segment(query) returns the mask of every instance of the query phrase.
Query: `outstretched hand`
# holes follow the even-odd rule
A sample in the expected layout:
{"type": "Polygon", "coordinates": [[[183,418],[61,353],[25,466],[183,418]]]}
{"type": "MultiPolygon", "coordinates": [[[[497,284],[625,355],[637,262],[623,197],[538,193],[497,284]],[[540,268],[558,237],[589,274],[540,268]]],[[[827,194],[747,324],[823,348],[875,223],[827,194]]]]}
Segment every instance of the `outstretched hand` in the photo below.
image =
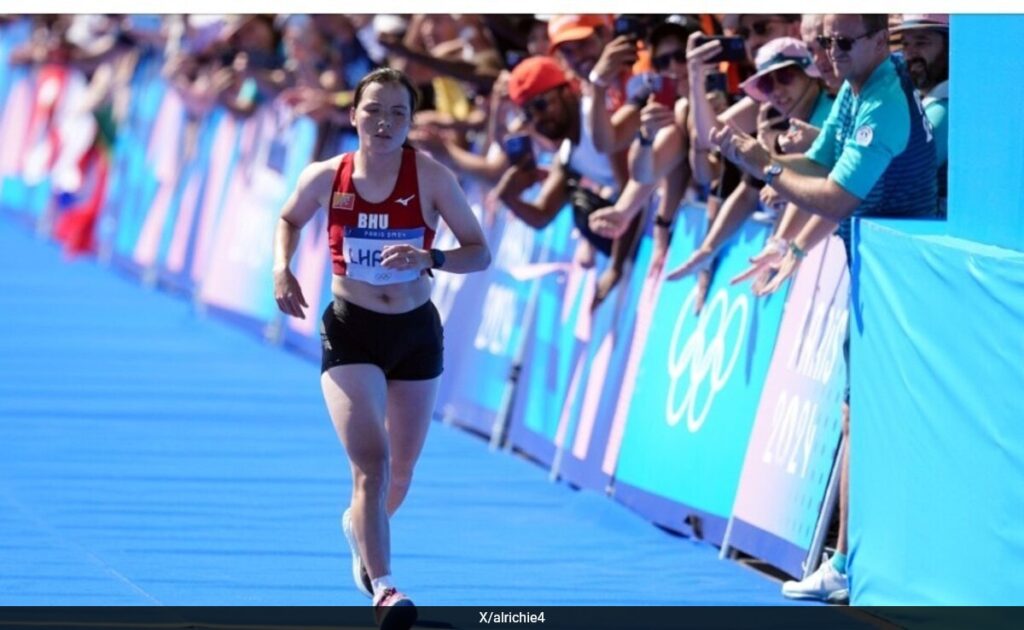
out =
{"type": "Polygon", "coordinates": [[[633,218],[633,214],[619,210],[613,206],[607,206],[596,210],[591,213],[588,218],[588,225],[595,233],[606,238],[615,239],[621,236],[628,228],[633,218]]]}
{"type": "Polygon", "coordinates": [[[687,260],[667,274],[666,279],[670,281],[675,281],[683,278],[691,274],[708,268],[711,264],[714,252],[709,248],[701,246],[696,249],[687,260]]]}
{"type": "Polygon", "coordinates": [[[720,129],[712,130],[710,139],[713,144],[718,146],[722,154],[747,174],[759,180],[764,179],[763,168],[770,163],[771,157],[767,150],[752,136],[728,125],[724,125],[720,129]]]}
{"type": "Polygon", "coordinates": [[[799,267],[800,259],[791,252],[787,252],[775,267],[775,274],[768,282],[761,287],[754,286],[754,291],[757,296],[761,297],[769,295],[775,292],[781,287],[783,283],[793,275],[799,267]]]}
{"type": "Polygon", "coordinates": [[[788,242],[781,238],[771,237],[762,251],[750,259],[751,267],[731,279],[730,283],[734,285],[753,278],[752,289],[755,295],[762,296],[767,295],[777,290],[781,283],[795,271],[795,265],[799,262],[793,254],[788,251],[788,242]],[[783,263],[788,258],[792,258],[795,262],[787,264],[786,272],[783,272],[783,263]]]}

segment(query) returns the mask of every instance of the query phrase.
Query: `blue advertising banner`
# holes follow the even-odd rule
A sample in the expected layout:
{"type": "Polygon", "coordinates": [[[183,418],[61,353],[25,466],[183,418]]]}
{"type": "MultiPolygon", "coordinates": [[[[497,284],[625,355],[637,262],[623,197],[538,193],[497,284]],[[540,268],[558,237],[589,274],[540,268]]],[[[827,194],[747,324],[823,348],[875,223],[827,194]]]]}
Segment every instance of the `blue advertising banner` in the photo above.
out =
{"type": "MultiPolygon", "coordinates": [[[[591,337],[585,354],[581,359],[586,371],[585,386],[577,389],[567,416],[573,424],[568,428],[568,437],[558,443],[560,448],[555,472],[574,485],[602,491],[608,488],[614,469],[604,464],[613,434],[616,412],[623,400],[631,396],[635,385],[636,362],[633,355],[638,359],[650,329],[651,316],[662,281],[662,273],[652,275],[650,267],[654,246],[651,232],[653,224],[648,222],[640,241],[636,257],[627,276],[594,314],[591,337]]],[[[678,210],[672,245],[678,248],[694,247],[699,241],[704,227],[704,207],[683,206],[678,210]]]]}
{"type": "Polygon", "coordinates": [[[166,219],[161,231],[158,245],[153,262],[160,280],[180,290],[191,292],[194,288],[194,280],[190,269],[194,256],[198,226],[202,224],[200,199],[211,172],[211,156],[217,134],[222,122],[228,115],[224,109],[217,108],[197,123],[195,151],[182,165],[183,169],[177,181],[166,219]]]}
{"type": "MultiPolygon", "coordinates": [[[[766,226],[747,221],[724,252],[701,315],[694,315],[695,281],[692,277],[662,286],[636,378],[637,386],[631,399],[616,468],[616,498],[660,524],[684,531],[688,528],[714,543],[721,542],[733,504],[747,444],[782,314],[783,297],[776,295],[756,300],[746,285],[730,286],[728,281],[748,267],[750,257],[760,252],[768,232],[766,226]]],[[[672,247],[665,267],[669,269],[682,263],[693,250],[689,247],[672,247]]]]}
{"type": "Polygon", "coordinates": [[[183,96],[174,90],[168,90],[165,95],[156,119],[149,147],[148,160],[153,166],[157,184],[154,197],[145,214],[132,255],[133,263],[146,270],[146,279],[151,282],[156,279],[163,236],[174,217],[180,197],[179,183],[188,176],[190,162],[193,157],[189,140],[200,123],[189,116],[183,96]]]}
{"type": "Polygon", "coordinates": [[[508,442],[548,466],[554,461],[555,444],[560,432],[563,440],[570,421],[568,404],[581,384],[584,366],[581,361],[590,333],[590,310],[600,267],[608,263],[603,256],[598,256],[599,265],[586,270],[573,261],[579,238],[575,237],[571,213],[564,207],[558,218],[545,229],[544,235],[550,245],[545,265],[537,270],[542,274],[534,281],[535,303],[533,315],[527,329],[522,364],[513,400],[509,423],[508,442]]]}
{"type": "Polygon", "coordinates": [[[23,162],[28,149],[29,132],[29,123],[34,101],[34,76],[25,68],[10,69],[8,77],[9,82],[0,114],[0,133],[5,140],[0,145],[0,209],[14,213],[23,219],[27,216],[26,211],[30,203],[30,191],[22,179],[23,162]]]}
{"type": "Polygon", "coordinates": [[[282,205],[297,182],[300,172],[311,160],[315,138],[315,125],[307,118],[290,118],[287,112],[268,106],[257,111],[250,120],[255,126],[255,139],[245,167],[237,170],[231,191],[231,202],[225,206],[212,240],[212,249],[217,255],[211,257],[200,286],[199,297],[203,304],[268,333],[265,325],[278,321],[279,311],[273,296],[272,268],[273,258],[273,238],[282,205]]]}
{"type": "Polygon", "coordinates": [[[830,512],[824,504],[842,434],[841,412],[847,372],[842,350],[848,330],[849,277],[843,240],[834,235],[806,256],[789,288],[783,320],[755,419],[727,538],[724,544],[763,559],[799,578],[816,567],[815,546],[814,534],[829,525],[818,520],[830,512]]]}
{"type": "MultiPolygon", "coordinates": [[[[5,24],[0,25],[0,59],[7,60],[15,49],[29,40],[32,32],[32,21],[26,17],[13,19],[5,24]]],[[[2,63],[0,67],[0,104],[4,103],[10,87],[12,78],[18,74],[23,73],[18,67],[8,63],[2,63]]]]}
{"type": "Polygon", "coordinates": [[[107,261],[115,259],[132,267],[136,267],[132,257],[145,215],[152,203],[158,183],[148,152],[156,119],[168,87],[160,76],[161,58],[155,54],[148,54],[141,57],[133,77],[127,117],[117,131],[111,157],[111,175],[108,192],[99,218],[97,237],[101,260],[107,261]]]}
{"type": "MultiPolygon", "coordinates": [[[[532,284],[516,274],[538,261],[550,236],[530,227],[503,210],[489,226],[487,220],[482,221],[493,256],[493,263],[486,271],[469,275],[437,273],[433,296],[445,327],[445,371],[442,377],[438,401],[439,414],[445,419],[490,437],[507,396],[513,364],[525,333],[521,325],[529,303],[532,284]]],[[[438,233],[439,248],[455,247],[455,239],[449,230],[438,233]]],[[[472,195],[474,210],[479,218],[483,216],[482,196],[472,195]]]]}

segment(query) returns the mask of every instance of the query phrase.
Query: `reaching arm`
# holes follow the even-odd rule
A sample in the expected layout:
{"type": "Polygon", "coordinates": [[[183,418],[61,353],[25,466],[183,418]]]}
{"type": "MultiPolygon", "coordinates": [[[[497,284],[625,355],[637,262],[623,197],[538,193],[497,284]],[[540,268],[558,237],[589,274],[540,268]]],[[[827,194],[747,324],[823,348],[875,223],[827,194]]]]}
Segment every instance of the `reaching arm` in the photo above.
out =
{"type": "Polygon", "coordinates": [[[380,41],[391,53],[407,60],[415,62],[440,74],[473,84],[478,88],[489,89],[498,77],[500,68],[459,60],[440,58],[425,52],[421,52],[407,46],[404,42],[383,37],[380,41]]]}
{"type": "Polygon", "coordinates": [[[520,198],[523,191],[530,187],[536,180],[536,167],[526,168],[516,165],[508,169],[502,177],[495,190],[498,197],[517,217],[535,229],[542,229],[552,222],[568,198],[567,189],[567,176],[563,166],[556,162],[545,180],[540,193],[534,203],[524,201],[520,198]]]}
{"type": "Polygon", "coordinates": [[[820,216],[810,216],[799,233],[792,241],[797,247],[805,252],[809,251],[819,243],[835,232],[838,226],[836,222],[832,221],[820,216]]]}
{"type": "Polygon", "coordinates": [[[791,201],[807,212],[817,215],[836,223],[851,215],[863,201],[846,190],[829,177],[824,167],[802,156],[795,156],[783,156],[776,159],[785,166],[782,173],[773,180],[772,185],[782,196],[791,201]]]}
{"type": "Polygon", "coordinates": [[[503,151],[489,151],[484,155],[479,155],[465,149],[452,141],[444,141],[445,151],[452,161],[453,165],[460,171],[474,177],[480,178],[493,185],[498,181],[508,166],[508,161],[503,151]]]}
{"type": "Polygon", "coordinates": [[[673,123],[658,130],[652,145],[645,145],[638,141],[634,142],[630,150],[629,157],[630,173],[632,178],[641,183],[652,184],[661,179],[684,159],[688,151],[688,139],[684,131],[673,123]]]}
{"type": "Polygon", "coordinates": [[[782,196],[806,211],[837,222],[851,215],[861,203],[861,199],[846,190],[832,179],[824,166],[801,155],[772,157],[757,139],[727,126],[712,134],[712,140],[721,148],[724,155],[753,177],[763,179],[765,170],[774,160],[783,166],[782,172],[772,180],[771,186],[782,196]]]}
{"type": "Polygon", "coordinates": [[[625,149],[638,128],[639,122],[639,109],[632,105],[625,105],[613,114],[609,112],[606,103],[607,87],[617,80],[624,67],[632,66],[637,60],[637,46],[636,41],[625,36],[619,36],[606,45],[594,67],[592,74],[596,75],[598,81],[590,84],[593,90],[593,101],[584,123],[592,133],[595,149],[604,154],[611,154],[625,149]]]}

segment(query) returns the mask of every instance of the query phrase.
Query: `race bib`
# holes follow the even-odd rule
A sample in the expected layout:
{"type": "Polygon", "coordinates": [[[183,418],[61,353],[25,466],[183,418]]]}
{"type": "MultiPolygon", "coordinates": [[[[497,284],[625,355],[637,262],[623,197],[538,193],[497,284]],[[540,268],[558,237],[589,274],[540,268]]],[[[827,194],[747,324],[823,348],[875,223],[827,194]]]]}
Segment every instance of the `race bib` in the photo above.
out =
{"type": "Polygon", "coordinates": [[[345,227],[344,244],[344,257],[347,264],[347,276],[360,281],[375,285],[385,285],[415,281],[422,272],[417,269],[402,270],[388,269],[381,265],[384,247],[394,245],[407,244],[417,248],[423,248],[425,228],[399,229],[375,229],[352,227],[345,227]]]}

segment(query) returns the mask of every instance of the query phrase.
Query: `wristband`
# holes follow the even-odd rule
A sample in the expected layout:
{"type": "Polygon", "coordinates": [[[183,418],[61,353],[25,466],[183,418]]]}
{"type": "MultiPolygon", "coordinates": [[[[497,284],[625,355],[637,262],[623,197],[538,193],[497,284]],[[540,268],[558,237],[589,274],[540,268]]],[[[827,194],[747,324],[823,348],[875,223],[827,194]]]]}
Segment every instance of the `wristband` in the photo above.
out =
{"type": "Polygon", "coordinates": [[[654,144],[653,138],[648,137],[644,135],[643,131],[637,131],[636,138],[639,142],[640,146],[645,147],[650,147],[654,144]]]}
{"type": "Polygon", "coordinates": [[[654,226],[669,229],[672,227],[672,220],[665,218],[658,214],[656,214],[654,220],[654,226]]]}
{"type": "Polygon", "coordinates": [[[595,70],[592,70],[589,74],[587,78],[588,82],[595,86],[603,88],[607,88],[608,84],[602,80],[595,70]]]}
{"type": "Polygon", "coordinates": [[[797,260],[801,260],[807,256],[807,252],[798,246],[795,242],[791,242],[789,246],[789,250],[794,256],[797,260]]]}

